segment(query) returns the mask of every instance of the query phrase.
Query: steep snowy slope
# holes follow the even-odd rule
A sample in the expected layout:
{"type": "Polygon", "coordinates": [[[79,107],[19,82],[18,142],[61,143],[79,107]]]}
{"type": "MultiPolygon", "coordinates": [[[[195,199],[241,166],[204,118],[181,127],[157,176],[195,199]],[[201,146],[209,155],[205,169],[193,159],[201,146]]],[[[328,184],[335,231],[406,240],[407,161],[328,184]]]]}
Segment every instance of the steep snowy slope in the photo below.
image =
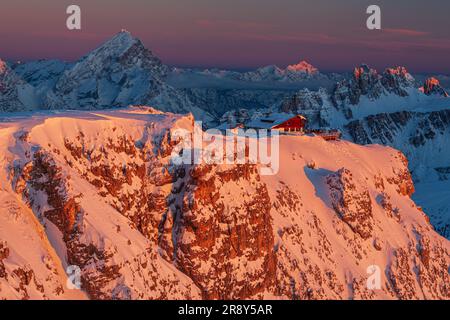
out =
{"type": "Polygon", "coordinates": [[[71,290],[66,287],[67,277],[63,268],[62,257],[58,257],[56,252],[57,248],[52,246],[49,241],[44,229],[32,211],[11,188],[11,182],[8,176],[10,167],[15,162],[15,156],[8,152],[8,148],[14,148],[15,142],[14,135],[15,129],[11,127],[4,129],[0,129],[0,146],[1,150],[0,159],[1,166],[0,179],[0,298],[19,299],[82,299],[86,297],[85,293],[75,290],[71,290]]]}
{"type": "Polygon", "coordinates": [[[327,142],[318,137],[280,136],[280,171],[275,176],[261,176],[259,164],[221,165],[208,164],[174,165],[171,154],[181,141],[175,135],[177,129],[192,131],[193,117],[162,113],[150,108],[130,108],[112,111],[76,112],[11,118],[0,124],[1,146],[1,199],[7,199],[0,210],[0,297],[9,298],[43,297],[65,299],[64,272],[60,270],[69,264],[81,268],[82,289],[92,299],[256,298],[309,299],[388,298],[417,299],[450,298],[448,266],[450,243],[435,232],[410,197],[413,187],[404,156],[394,149],[378,146],[360,146],[347,142],[327,142]],[[367,268],[373,265],[380,267],[381,289],[373,290],[366,288],[367,268]],[[56,266],[57,271],[51,272],[44,268],[43,259],[56,266]]]}
{"type": "MultiPolygon", "coordinates": [[[[10,224],[2,224],[2,233],[0,238],[4,241],[4,246],[10,253],[23,251],[41,260],[46,257],[38,251],[42,242],[50,242],[56,250],[62,265],[75,265],[81,268],[83,273],[83,288],[91,298],[169,298],[194,297],[198,296],[197,290],[186,277],[182,275],[160,257],[156,250],[144,236],[133,226],[131,221],[119,214],[115,208],[105,202],[95,184],[91,184],[78,172],[74,171],[66,161],[70,161],[69,140],[78,137],[102,134],[98,147],[104,144],[116,150],[115,160],[106,163],[115,166],[121,157],[126,164],[127,155],[120,152],[124,136],[117,136],[118,140],[111,140],[116,129],[114,122],[91,114],[79,114],[80,119],[74,114],[65,114],[68,118],[51,118],[39,117],[21,122],[8,124],[8,128],[2,129],[2,134],[12,143],[3,146],[2,153],[8,156],[2,162],[2,169],[8,176],[3,175],[1,180],[5,186],[2,190],[2,196],[11,198],[10,205],[2,209],[2,215],[10,224]],[[15,207],[24,207],[29,205],[28,211],[35,220],[34,225],[30,223],[14,223],[15,207]],[[30,243],[26,250],[19,246],[23,238],[32,237],[33,233],[40,232],[41,240],[34,244],[30,243]],[[48,153],[44,148],[50,148],[55,154],[48,153]]],[[[37,283],[47,289],[57,291],[52,295],[45,292],[47,298],[60,297],[64,293],[65,287],[54,289],[48,281],[46,274],[32,265],[42,261],[23,258],[17,261],[13,255],[9,254],[4,257],[2,262],[6,267],[6,279],[9,286],[2,285],[0,296],[12,298],[27,298],[33,291],[33,283],[37,283]],[[13,281],[15,270],[20,268],[35,271],[24,284],[16,286],[13,281]]],[[[142,133],[145,127],[131,129],[136,123],[125,118],[119,130],[134,135],[142,133]]]]}
{"type": "Polygon", "coordinates": [[[13,64],[11,69],[29,84],[33,86],[41,97],[44,98],[48,91],[52,89],[65,70],[71,67],[73,63],[70,63],[58,60],[37,60],[39,61],[22,62],[13,64]]]}
{"type": "Polygon", "coordinates": [[[430,201],[425,199],[432,199],[438,194],[445,192],[445,183],[450,177],[450,154],[448,146],[450,139],[450,102],[441,99],[435,103],[415,111],[403,111],[391,113],[383,113],[350,122],[345,127],[345,135],[360,144],[377,143],[390,145],[403,151],[410,161],[410,166],[415,182],[424,186],[419,188],[417,198],[418,204],[426,208],[433,224],[442,235],[448,238],[450,237],[450,198],[445,196],[440,197],[437,201],[430,201]],[[439,109],[440,102],[445,102],[441,104],[443,109],[439,109]],[[430,183],[435,188],[429,188],[430,183]],[[437,107],[433,112],[433,107],[437,107]]]}
{"type": "Polygon", "coordinates": [[[34,87],[30,85],[14,72],[5,62],[0,59],[0,112],[5,112],[34,110],[39,106],[40,102],[34,87]]]}

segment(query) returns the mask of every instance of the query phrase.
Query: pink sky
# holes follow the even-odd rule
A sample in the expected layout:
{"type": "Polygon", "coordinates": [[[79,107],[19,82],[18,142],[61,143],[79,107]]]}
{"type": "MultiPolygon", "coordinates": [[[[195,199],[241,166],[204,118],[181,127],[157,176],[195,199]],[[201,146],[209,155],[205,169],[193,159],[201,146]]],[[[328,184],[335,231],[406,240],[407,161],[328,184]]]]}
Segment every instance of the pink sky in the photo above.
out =
{"type": "Polygon", "coordinates": [[[450,73],[450,23],[446,14],[450,11],[450,2],[435,0],[422,1],[416,0],[377,1],[353,0],[338,1],[328,0],[303,1],[299,0],[249,0],[243,1],[233,0],[223,1],[201,0],[130,0],[126,2],[117,0],[75,1],[82,8],[82,31],[69,31],[65,29],[66,6],[75,2],[63,0],[3,0],[0,12],[0,59],[25,60],[43,58],[78,59],[123,28],[130,31],[167,64],[183,66],[238,68],[251,68],[271,64],[283,66],[305,59],[323,70],[347,70],[363,62],[379,68],[395,65],[404,65],[414,72],[431,72],[450,73]],[[382,31],[370,31],[365,28],[365,10],[374,1],[382,7],[382,31]]]}

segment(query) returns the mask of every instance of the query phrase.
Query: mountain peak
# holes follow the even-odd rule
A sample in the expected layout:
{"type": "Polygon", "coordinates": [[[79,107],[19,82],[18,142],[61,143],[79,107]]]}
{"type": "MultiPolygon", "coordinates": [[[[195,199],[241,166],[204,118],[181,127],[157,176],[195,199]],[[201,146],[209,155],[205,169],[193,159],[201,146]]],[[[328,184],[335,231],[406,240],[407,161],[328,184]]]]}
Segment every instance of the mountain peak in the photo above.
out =
{"type": "Polygon", "coordinates": [[[427,95],[437,94],[438,95],[446,97],[449,97],[449,95],[441,85],[438,79],[434,77],[429,77],[431,78],[426,79],[424,84],[425,85],[418,90],[420,90],[427,95]]]}
{"type": "Polygon", "coordinates": [[[401,75],[408,74],[406,67],[402,66],[396,66],[398,67],[394,67],[386,68],[385,72],[390,73],[388,74],[392,74],[401,75]]]}
{"type": "Polygon", "coordinates": [[[386,68],[383,74],[384,77],[389,77],[389,76],[393,77],[397,77],[405,80],[412,83],[415,79],[414,78],[408,71],[406,67],[402,66],[398,66],[394,67],[386,68]]]}
{"type": "Polygon", "coordinates": [[[107,41],[104,45],[111,45],[111,44],[115,45],[119,45],[123,46],[126,45],[130,46],[137,41],[139,41],[140,40],[132,36],[132,34],[128,31],[124,29],[122,29],[122,30],[114,35],[111,39],[107,41]]]}
{"type": "Polygon", "coordinates": [[[117,33],[98,47],[81,60],[79,61],[84,63],[77,63],[72,71],[76,71],[86,63],[95,65],[98,70],[100,64],[109,64],[114,61],[129,54],[129,58],[139,60],[139,57],[146,56],[150,57],[151,53],[150,51],[146,49],[142,41],[132,35],[129,31],[123,29],[117,33]]]}
{"type": "Polygon", "coordinates": [[[301,60],[300,62],[296,64],[290,65],[287,68],[287,70],[295,72],[304,72],[310,74],[317,73],[318,71],[319,70],[305,60],[301,60]]]}
{"type": "Polygon", "coordinates": [[[376,75],[377,73],[378,72],[374,69],[370,68],[367,64],[364,63],[359,66],[360,67],[355,67],[354,70],[354,78],[356,79],[360,79],[363,74],[371,74],[376,75]]]}

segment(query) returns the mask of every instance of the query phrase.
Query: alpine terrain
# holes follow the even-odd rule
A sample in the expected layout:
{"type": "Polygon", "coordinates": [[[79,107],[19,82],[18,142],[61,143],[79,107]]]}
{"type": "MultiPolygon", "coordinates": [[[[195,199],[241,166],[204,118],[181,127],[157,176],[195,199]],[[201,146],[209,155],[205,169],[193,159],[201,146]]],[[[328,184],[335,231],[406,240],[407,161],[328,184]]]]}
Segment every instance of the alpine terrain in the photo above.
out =
{"type": "Polygon", "coordinates": [[[165,64],[130,33],[123,30],[77,61],[0,61],[0,299],[450,299],[450,106],[448,75],[412,75],[400,65],[380,72],[363,63],[348,73],[326,73],[304,60],[284,67],[272,65],[245,71],[172,67],[165,64]],[[214,143],[233,143],[238,129],[279,128],[269,118],[285,119],[289,126],[280,130],[279,141],[249,134],[244,145],[226,149],[225,155],[210,147],[214,143]],[[267,166],[250,158],[250,149],[256,143],[261,151],[269,149],[280,165],[268,176],[267,166]],[[191,154],[204,155],[220,161],[177,162],[191,154]],[[202,137],[190,145],[183,138],[202,137]],[[331,132],[336,135],[331,140],[323,135],[331,132]],[[248,161],[235,161],[243,153],[248,161]]]}

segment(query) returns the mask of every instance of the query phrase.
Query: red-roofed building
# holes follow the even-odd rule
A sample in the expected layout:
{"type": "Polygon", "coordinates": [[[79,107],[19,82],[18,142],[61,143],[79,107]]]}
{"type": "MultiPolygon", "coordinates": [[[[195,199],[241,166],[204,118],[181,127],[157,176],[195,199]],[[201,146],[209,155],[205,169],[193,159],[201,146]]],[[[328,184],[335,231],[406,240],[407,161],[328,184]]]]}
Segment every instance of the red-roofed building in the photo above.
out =
{"type": "Polygon", "coordinates": [[[300,132],[304,133],[307,122],[307,120],[304,116],[300,115],[278,114],[272,114],[272,115],[255,120],[252,121],[246,125],[247,128],[258,129],[279,130],[285,132],[300,132]]]}

